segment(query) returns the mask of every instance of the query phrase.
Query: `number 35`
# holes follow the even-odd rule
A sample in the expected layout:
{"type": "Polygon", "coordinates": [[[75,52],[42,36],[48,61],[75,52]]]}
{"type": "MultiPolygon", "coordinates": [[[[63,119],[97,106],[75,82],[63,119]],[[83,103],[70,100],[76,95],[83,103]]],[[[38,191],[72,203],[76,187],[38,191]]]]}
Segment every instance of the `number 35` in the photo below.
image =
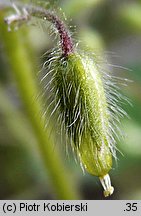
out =
{"type": "Polygon", "coordinates": [[[137,203],[126,203],[127,209],[126,207],[126,211],[137,211],[137,203]]]}

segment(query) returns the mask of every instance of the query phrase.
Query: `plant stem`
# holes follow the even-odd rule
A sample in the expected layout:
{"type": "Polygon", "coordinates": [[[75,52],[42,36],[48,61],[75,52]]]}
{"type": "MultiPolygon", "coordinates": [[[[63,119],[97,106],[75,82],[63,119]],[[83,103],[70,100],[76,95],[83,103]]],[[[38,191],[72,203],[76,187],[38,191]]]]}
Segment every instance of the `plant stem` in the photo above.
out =
{"type": "Polygon", "coordinates": [[[59,17],[54,14],[54,12],[46,10],[42,9],[44,8],[36,7],[32,7],[31,9],[27,7],[26,8],[27,10],[31,16],[34,16],[42,19],[47,20],[53,24],[58,31],[59,35],[60,35],[60,39],[62,48],[63,55],[66,57],[68,55],[73,52],[73,43],[71,37],[68,32],[67,29],[64,24],[63,21],[60,20],[59,17]]]}
{"type": "MultiPolygon", "coordinates": [[[[10,19],[9,21],[9,17],[4,20],[8,23],[8,24],[17,21],[15,22],[19,21],[19,22],[27,21],[33,16],[39,18],[43,20],[46,20],[53,24],[53,25],[56,29],[57,30],[60,37],[60,39],[62,51],[63,56],[66,57],[71,53],[75,50],[74,49],[72,39],[69,32],[66,27],[63,21],[52,11],[44,9],[44,8],[33,5],[27,4],[16,3],[15,5],[14,3],[14,9],[18,10],[19,14],[15,14],[15,20],[13,15],[12,17],[12,22],[10,19]],[[18,19],[19,17],[19,20],[18,19]]],[[[0,4],[1,8],[3,6],[12,8],[12,4],[4,3],[2,4],[0,4]]]]}
{"type": "Polygon", "coordinates": [[[48,131],[44,131],[44,124],[41,118],[40,113],[42,109],[42,103],[38,100],[33,100],[33,98],[39,94],[36,82],[35,77],[32,70],[32,63],[28,57],[26,47],[24,46],[24,42],[26,39],[22,31],[14,32],[8,32],[6,24],[0,24],[0,38],[4,45],[6,55],[8,59],[11,69],[14,74],[19,92],[20,92],[21,98],[25,107],[26,112],[30,121],[35,135],[38,141],[38,145],[46,170],[49,174],[52,185],[56,194],[57,198],[62,199],[78,199],[78,195],[69,175],[65,167],[61,156],[57,150],[53,152],[53,142],[49,136],[48,131]]]}

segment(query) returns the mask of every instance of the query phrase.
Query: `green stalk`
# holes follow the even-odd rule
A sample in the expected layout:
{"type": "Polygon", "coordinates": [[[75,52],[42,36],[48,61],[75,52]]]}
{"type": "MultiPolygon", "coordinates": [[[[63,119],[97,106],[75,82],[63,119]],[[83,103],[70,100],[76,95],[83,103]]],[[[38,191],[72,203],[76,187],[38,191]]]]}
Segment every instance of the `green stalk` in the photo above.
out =
{"type": "MultiPolygon", "coordinates": [[[[38,100],[34,100],[34,97],[38,95],[39,93],[35,77],[33,73],[32,67],[32,63],[28,57],[26,48],[24,44],[25,38],[24,34],[21,29],[17,32],[8,32],[5,24],[0,24],[0,36],[1,40],[4,45],[5,53],[9,63],[11,71],[13,72],[22,101],[25,107],[26,112],[30,121],[35,135],[38,141],[38,147],[43,161],[46,169],[46,172],[49,173],[50,179],[55,192],[58,199],[78,199],[78,195],[69,175],[64,165],[61,155],[57,149],[57,148],[53,152],[53,142],[49,136],[48,131],[44,131],[44,124],[43,120],[40,115],[42,108],[42,103],[38,100]]],[[[1,23],[3,22],[1,15],[1,23]]]]}

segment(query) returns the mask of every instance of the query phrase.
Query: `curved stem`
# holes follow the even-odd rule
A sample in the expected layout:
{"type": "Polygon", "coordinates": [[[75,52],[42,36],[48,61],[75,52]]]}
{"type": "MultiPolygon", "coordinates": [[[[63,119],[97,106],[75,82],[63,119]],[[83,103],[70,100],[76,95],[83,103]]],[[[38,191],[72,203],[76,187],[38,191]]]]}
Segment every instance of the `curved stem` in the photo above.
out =
{"type": "Polygon", "coordinates": [[[70,35],[63,22],[63,21],[60,20],[58,16],[56,16],[53,12],[46,10],[43,9],[38,7],[35,7],[31,9],[27,7],[26,6],[27,11],[33,16],[48,20],[50,22],[55,26],[58,31],[58,32],[60,36],[61,43],[63,55],[66,57],[68,55],[73,52],[73,43],[70,35]]]}
{"type": "MultiPolygon", "coordinates": [[[[16,6],[14,3],[13,6],[17,14],[10,16],[5,19],[5,22],[9,24],[16,21],[22,22],[23,21],[28,21],[28,19],[32,16],[46,20],[52,23],[59,33],[62,50],[62,52],[65,57],[71,53],[72,53],[74,49],[72,39],[69,32],[66,27],[64,23],[55,13],[55,12],[48,10],[45,9],[37,6],[26,4],[25,5],[23,4],[16,3],[16,6]],[[20,9],[20,10],[18,9],[19,7],[20,9]],[[21,10],[23,11],[20,11],[21,10]]],[[[7,6],[12,7],[12,5],[8,4],[7,6]]],[[[4,4],[0,4],[1,6],[3,5],[4,7],[4,4]]]]}

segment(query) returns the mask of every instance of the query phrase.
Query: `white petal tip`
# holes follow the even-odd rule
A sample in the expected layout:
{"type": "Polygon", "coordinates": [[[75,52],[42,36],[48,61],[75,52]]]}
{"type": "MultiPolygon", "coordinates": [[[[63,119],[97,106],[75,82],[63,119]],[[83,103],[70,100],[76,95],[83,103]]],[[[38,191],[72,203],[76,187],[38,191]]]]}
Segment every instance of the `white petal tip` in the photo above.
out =
{"type": "Polygon", "coordinates": [[[114,188],[115,187],[111,186],[111,182],[110,177],[108,174],[102,177],[99,177],[99,178],[104,189],[104,196],[107,197],[113,194],[114,190],[114,188]]]}
{"type": "Polygon", "coordinates": [[[113,194],[114,190],[114,187],[111,186],[108,190],[104,190],[104,192],[103,192],[105,197],[107,197],[113,194]]]}

